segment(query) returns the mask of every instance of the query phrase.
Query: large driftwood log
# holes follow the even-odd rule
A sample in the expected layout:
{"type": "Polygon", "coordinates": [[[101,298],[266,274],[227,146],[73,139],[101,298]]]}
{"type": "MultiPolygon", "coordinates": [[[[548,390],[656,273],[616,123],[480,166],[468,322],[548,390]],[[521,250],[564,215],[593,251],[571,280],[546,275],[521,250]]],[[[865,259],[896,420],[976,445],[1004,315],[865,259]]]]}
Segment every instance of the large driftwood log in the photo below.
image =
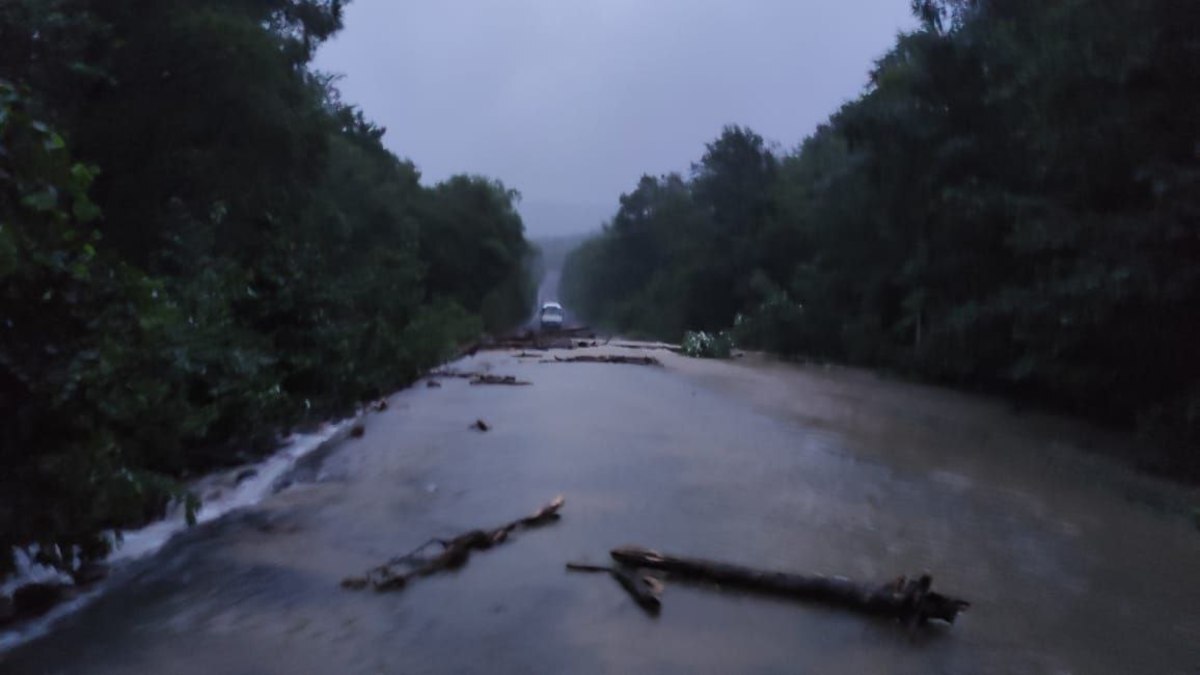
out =
{"type": "Polygon", "coordinates": [[[398,556],[358,577],[346,577],[340,584],[347,589],[360,589],[370,586],[377,591],[400,590],[413,579],[462,567],[468,560],[472,550],[485,550],[504,542],[516,529],[535,527],[556,521],[560,517],[559,512],[565,502],[564,497],[560,495],[530,515],[490,530],[471,530],[449,540],[434,538],[406,555],[398,556]],[[431,558],[419,558],[417,554],[434,544],[441,544],[442,552],[431,558]]]}
{"type": "Polygon", "coordinates": [[[966,601],[931,591],[932,580],[928,574],[915,579],[899,578],[889,583],[876,585],[860,584],[845,578],[767,571],[701,559],[671,556],[640,547],[623,547],[610,551],[613,559],[625,566],[663,570],[674,575],[767,593],[783,595],[845,607],[871,614],[899,619],[912,627],[931,619],[937,619],[953,623],[958,614],[970,606],[966,601]]]}
{"type": "Polygon", "coordinates": [[[564,363],[596,363],[619,364],[627,364],[651,366],[662,365],[657,359],[647,356],[603,355],[580,355],[571,357],[561,357],[555,356],[554,361],[564,363]]]}

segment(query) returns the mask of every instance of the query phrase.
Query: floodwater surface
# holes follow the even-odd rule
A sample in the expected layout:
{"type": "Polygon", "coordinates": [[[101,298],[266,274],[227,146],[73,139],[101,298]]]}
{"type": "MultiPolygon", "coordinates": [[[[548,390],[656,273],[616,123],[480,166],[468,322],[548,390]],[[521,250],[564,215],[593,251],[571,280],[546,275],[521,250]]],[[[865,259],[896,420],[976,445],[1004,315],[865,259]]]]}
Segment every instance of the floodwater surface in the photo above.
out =
{"type": "Polygon", "coordinates": [[[158,554],[121,570],[97,601],[61,622],[50,634],[0,656],[0,672],[29,673],[1196,673],[1200,667],[1200,536],[1188,518],[1197,494],[1125,470],[1102,457],[1126,442],[1077,423],[1011,411],[999,403],[937,389],[888,381],[860,371],[783,365],[752,357],[728,362],[688,360],[665,351],[609,350],[657,355],[665,367],[543,362],[506,353],[482,353],[453,367],[519,376],[532,386],[471,386],[465,379],[443,379],[440,389],[420,385],[391,397],[388,410],[368,416],[364,438],[347,440],[310,463],[297,484],[262,503],[180,535],[158,554]],[[913,637],[893,623],[819,606],[668,580],[659,617],[646,616],[609,577],[565,572],[566,561],[607,562],[607,550],[624,543],[767,568],[838,574],[873,582],[929,570],[936,588],[974,603],[955,626],[932,626],[913,637]],[[396,594],[344,590],[338,582],[426,541],[519,518],[561,493],[567,497],[561,520],[478,554],[457,572],[418,580],[396,594]],[[478,418],[492,426],[486,433],[468,428],[478,418]]]}

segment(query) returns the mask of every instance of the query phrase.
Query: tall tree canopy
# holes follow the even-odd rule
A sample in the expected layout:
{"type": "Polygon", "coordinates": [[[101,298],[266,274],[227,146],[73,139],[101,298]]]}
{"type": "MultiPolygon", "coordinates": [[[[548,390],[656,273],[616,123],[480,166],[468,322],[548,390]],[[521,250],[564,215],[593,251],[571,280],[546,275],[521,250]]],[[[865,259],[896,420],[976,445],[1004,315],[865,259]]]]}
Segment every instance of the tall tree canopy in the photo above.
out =
{"type": "Polygon", "coordinates": [[[528,251],[513,192],[496,181],[466,176],[425,188],[415,167],[384,149],[383,131],[338,97],[332,78],[309,69],[316,47],[341,27],[342,0],[13,0],[0,5],[0,578],[8,571],[12,547],[38,544],[42,561],[67,569],[108,549],[106,531],[154,518],[171,499],[186,499],[178,479],[217,465],[244,461],[291,427],[341,414],[414,378],[484,327],[502,329],[529,315],[533,289],[525,274],[528,251]]]}
{"type": "Polygon", "coordinates": [[[619,329],[675,339],[686,329],[734,327],[742,343],[789,354],[891,367],[943,381],[1005,391],[1108,421],[1136,423],[1158,436],[1162,454],[1141,458],[1153,466],[1200,473],[1200,224],[1200,44],[1194,37],[1200,6],[1173,0],[916,0],[921,29],[902,35],[872,71],[865,94],[846,105],[793,151],[777,156],[749,130],[728,127],[686,179],[643,177],[603,233],[571,255],[562,292],[576,311],[619,329]]]}

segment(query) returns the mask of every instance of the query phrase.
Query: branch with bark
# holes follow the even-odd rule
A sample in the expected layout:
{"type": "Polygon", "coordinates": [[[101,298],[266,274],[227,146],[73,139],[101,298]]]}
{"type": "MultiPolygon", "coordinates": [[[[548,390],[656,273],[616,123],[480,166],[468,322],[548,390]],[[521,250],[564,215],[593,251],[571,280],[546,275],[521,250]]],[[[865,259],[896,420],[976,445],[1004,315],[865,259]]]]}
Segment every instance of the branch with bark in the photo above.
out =
{"type": "Polygon", "coordinates": [[[662,364],[658,359],[647,356],[601,355],[578,355],[580,356],[562,357],[555,356],[552,362],[567,363],[594,363],[617,364],[625,364],[651,366],[658,366],[662,364]]]}
{"type": "Polygon", "coordinates": [[[466,564],[472,551],[489,549],[498,544],[505,542],[514,531],[536,527],[557,521],[560,517],[559,511],[565,503],[565,498],[560,495],[530,515],[489,530],[478,529],[469,531],[448,540],[436,538],[430,540],[410,553],[393,558],[385,563],[369,570],[362,576],[344,578],[341,585],[345,588],[358,590],[369,586],[378,591],[400,590],[414,579],[459,568],[466,564]],[[419,553],[436,544],[443,548],[440,553],[430,558],[421,558],[419,553]]]}
{"type": "Polygon", "coordinates": [[[657,614],[661,608],[661,595],[663,588],[661,581],[638,570],[620,566],[611,567],[579,563],[567,563],[566,568],[571,571],[607,573],[618,582],[643,609],[652,614],[657,614]]]}
{"type": "Polygon", "coordinates": [[[522,386],[531,385],[530,381],[519,380],[514,376],[510,375],[506,376],[486,374],[477,374],[474,378],[470,380],[470,385],[499,385],[522,386]]]}
{"type": "MultiPolygon", "coordinates": [[[[644,589],[636,586],[636,580],[648,578],[640,571],[647,569],[661,570],[681,579],[712,582],[724,586],[830,604],[873,615],[897,619],[912,629],[932,619],[953,623],[958,614],[970,606],[970,602],[932,591],[932,577],[927,574],[912,578],[902,576],[890,582],[881,584],[864,584],[845,578],[770,571],[703,559],[667,555],[643,547],[629,546],[611,550],[611,556],[618,564],[617,569],[586,565],[568,565],[569,569],[603,570],[612,573],[643,607],[647,607],[644,589]]],[[[658,597],[661,586],[655,586],[653,604],[656,609],[660,603],[658,597]]]]}

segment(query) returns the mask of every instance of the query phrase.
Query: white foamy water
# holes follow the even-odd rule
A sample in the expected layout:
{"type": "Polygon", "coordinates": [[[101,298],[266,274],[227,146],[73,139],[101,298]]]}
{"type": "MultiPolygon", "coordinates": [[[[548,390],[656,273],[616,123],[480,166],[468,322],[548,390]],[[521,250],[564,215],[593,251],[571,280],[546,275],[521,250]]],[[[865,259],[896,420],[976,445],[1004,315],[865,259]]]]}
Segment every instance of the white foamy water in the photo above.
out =
{"type": "Polygon", "coordinates": [[[19,587],[33,583],[70,583],[72,578],[57,569],[37,563],[34,559],[40,549],[35,545],[28,550],[20,549],[13,549],[17,573],[3,584],[0,584],[0,595],[9,595],[19,587]]]}
{"type": "MultiPolygon", "coordinates": [[[[353,418],[334,423],[325,423],[314,433],[292,435],[284,439],[284,447],[263,461],[212,474],[199,479],[189,485],[189,490],[203,500],[201,508],[196,514],[196,524],[210,522],[235,510],[255,505],[274,492],[276,483],[302,459],[353,423],[353,418]]],[[[113,533],[119,542],[106,561],[114,570],[122,565],[157,552],[175,535],[188,528],[182,505],[173,506],[167,517],[139,529],[113,533]]],[[[0,652],[45,634],[54,623],[82,608],[101,593],[103,583],[59,605],[46,614],[37,619],[0,632],[0,652]]],[[[35,563],[36,546],[28,550],[14,550],[18,572],[0,586],[0,595],[8,595],[18,588],[27,584],[53,582],[70,583],[72,578],[57,569],[35,563]]]]}
{"type": "MultiPolygon", "coordinates": [[[[286,439],[287,446],[262,462],[207,476],[192,484],[189,489],[204,500],[196,515],[197,525],[209,522],[237,509],[254,505],[273,492],[273,485],[302,459],[351,423],[350,419],[338,423],[325,425],[315,433],[294,435],[286,439]],[[239,482],[235,477],[248,471],[256,472],[239,482]]],[[[120,533],[120,545],[107,559],[112,563],[134,560],[156,552],[175,534],[187,528],[183,506],[176,506],[168,517],[140,529],[120,533]]]]}

